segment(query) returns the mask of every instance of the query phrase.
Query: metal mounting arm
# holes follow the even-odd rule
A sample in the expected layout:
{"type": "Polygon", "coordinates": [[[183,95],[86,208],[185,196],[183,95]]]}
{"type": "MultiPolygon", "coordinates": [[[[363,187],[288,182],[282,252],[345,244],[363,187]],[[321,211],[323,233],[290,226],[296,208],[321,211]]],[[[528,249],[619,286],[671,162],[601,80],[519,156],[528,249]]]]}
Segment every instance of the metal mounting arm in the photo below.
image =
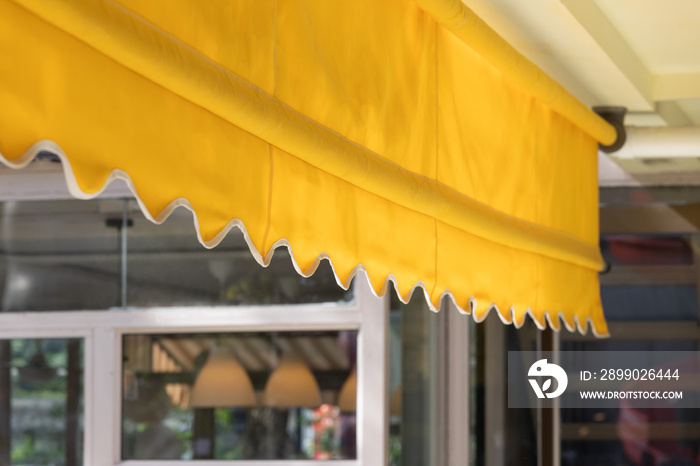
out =
{"type": "Polygon", "coordinates": [[[593,111],[595,112],[609,123],[615,128],[617,136],[616,140],[611,145],[605,145],[599,144],[599,149],[606,153],[611,153],[620,150],[626,142],[626,132],[624,124],[624,118],[627,110],[625,107],[605,106],[599,106],[597,107],[593,107],[593,111]]]}

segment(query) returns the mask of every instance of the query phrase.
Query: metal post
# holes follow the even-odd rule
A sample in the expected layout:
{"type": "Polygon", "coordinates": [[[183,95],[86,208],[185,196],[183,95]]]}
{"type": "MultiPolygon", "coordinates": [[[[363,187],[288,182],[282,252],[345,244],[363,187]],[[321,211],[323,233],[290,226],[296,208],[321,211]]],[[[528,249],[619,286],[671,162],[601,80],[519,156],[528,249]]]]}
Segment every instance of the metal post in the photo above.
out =
{"type": "Polygon", "coordinates": [[[123,199],[123,212],[120,230],[121,238],[121,308],[127,308],[127,230],[129,221],[128,214],[128,199],[123,199]]]}
{"type": "Polygon", "coordinates": [[[119,218],[108,218],[105,223],[108,228],[116,228],[120,245],[120,274],[121,278],[119,283],[120,307],[124,309],[127,307],[127,229],[133,225],[133,221],[128,216],[128,207],[129,199],[123,199],[123,205],[122,216],[119,218]]]}
{"type": "MultiPolygon", "coordinates": [[[[538,464],[541,466],[560,466],[560,413],[557,399],[552,408],[540,408],[538,417],[539,419],[538,446],[538,464]]],[[[539,347],[541,352],[550,352],[554,354],[552,363],[558,363],[559,339],[559,335],[549,327],[539,332],[539,347]]]]}

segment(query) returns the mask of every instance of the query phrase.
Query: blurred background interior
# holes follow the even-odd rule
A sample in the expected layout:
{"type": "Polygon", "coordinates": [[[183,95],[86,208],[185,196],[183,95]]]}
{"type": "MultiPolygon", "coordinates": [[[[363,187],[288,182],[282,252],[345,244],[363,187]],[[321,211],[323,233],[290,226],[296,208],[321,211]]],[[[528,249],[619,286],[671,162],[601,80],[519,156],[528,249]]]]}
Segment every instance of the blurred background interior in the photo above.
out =
{"type": "MultiPolygon", "coordinates": [[[[468,378],[468,416],[460,420],[472,465],[540,465],[555,444],[561,465],[600,465],[697,464],[700,441],[700,410],[562,409],[554,413],[539,409],[507,409],[506,360],[508,350],[698,350],[698,232],[700,204],[685,201],[697,190],[616,188],[601,191],[601,248],[609,267],[601,276],[601,293],[613,337],[602,340],[567,332],[539,331],[531,321],[519,329],[503,325],[493,313],[482,325],[455,313],[430,313],[418,292],[408,305],[400,303],[392,292],[389,306],[387,394],[390,465],[445,464],[451,413],[450,359],[460,361],[468,378]],[[450,321],[466,327],[468,344],[458,355],[448,339],[450,321]]],[[[127,332],[121,337],[119,450],[122,460],[254,459],[259,460],[310,459],[353,459],[357,457],[357,394],[358,330],[313,330],[176,332],[127,332]]],[[[192,319],[203,306],[235,310],[239,306],[354,305],[355,293],[338,287],[328,262],[324,260],[311,278],[298,275],[286,250],[279,249],[266,269],[253,261],[242,236],[234,230],[215,251],[203,250],[196,241],[190,212],[178,211],[160,227],[149,223],[132,200],[105,199],[89,201],[4,202],[1,206],[0,297],[4,314],[59,316],[67,310],[107,316],[128,309],[192,308],[192,319]]],[[[83,339],[38,334],[27,338],[3,337],[0,343],[0,457],[8,464],[83,465],[85,413],[84,364],[89,355],[83,339]]]]}

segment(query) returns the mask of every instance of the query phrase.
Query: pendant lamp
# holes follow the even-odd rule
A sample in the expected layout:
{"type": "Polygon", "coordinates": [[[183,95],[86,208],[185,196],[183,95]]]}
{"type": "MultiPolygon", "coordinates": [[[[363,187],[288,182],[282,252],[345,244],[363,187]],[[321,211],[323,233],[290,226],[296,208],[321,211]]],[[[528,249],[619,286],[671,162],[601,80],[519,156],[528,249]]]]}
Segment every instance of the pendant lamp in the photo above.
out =
{"type": "Polygon", "coordinates": [[[306,364],[300,357],[293,355],[286,355],[271,375],[266,385],[263,396],[263,404],[270,407],[283,408],[297,407],[316,408],[321,405],[320,389],[314,376],[306,364]]]}
{"type": "Polygon", "coordinates": [[[206,362],[197,376],[190,395],[190,406],[195,408],[214,407],[251,407],[256,405],[255,394],[252,383],[247,373],[238,361],[230,348],[217,346],[212,349],[206,362]]]}
{"type": "Polygon", "coordinates": [[[344,383],[339,393],[338,400],[338,406],[342,412],[351,413],[356,411],[357,381],[356,369],[353,370],[344,383]]]}

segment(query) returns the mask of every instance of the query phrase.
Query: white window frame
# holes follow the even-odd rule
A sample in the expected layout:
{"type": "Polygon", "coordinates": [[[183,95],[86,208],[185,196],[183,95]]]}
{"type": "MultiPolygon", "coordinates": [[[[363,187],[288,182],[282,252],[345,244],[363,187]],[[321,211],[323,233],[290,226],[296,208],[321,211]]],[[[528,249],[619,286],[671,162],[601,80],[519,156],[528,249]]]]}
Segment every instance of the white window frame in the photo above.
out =
{"type": "Polygon", "coordinates": [[[89,328],[76,326],[55,329],[43,324],[32,327],[25,325],[29,317],[39,313],[32,313],[20,314],[11,317],[20,317],[20,319],[7,319],[8,315],[0,313],[0,340],[25,339],[82,339],[85,358],[83,362],[83,383],[84,417],[83,422],[84,428],[83,451],[84,464],[92,464],[87,460],[94,456],[93,442],[94,432],[93,417],[87,415],[88,409],[94,405],[94,391],[88,389],[87,380],[94,379],[94,358],[88,357],[87,348],[94,344],[93,333],[89,328]]]}
{"type": "MultiPolygon", "coordinates": [[[[203,460],[186,461],[189,466],[211,465],[262,466],[290,465],[303,466],[388,465],[388,394],[389,295],[377,299],[364,272],[360,271],[354,282],[355,300],[351,305],[315,305],[149,308],[130,308],[126,310],[0,314],[0,338],[75,337],[84,339],[85,350],[84,397],[85,401],[84,464],[92,466],[137,465],[159,466],[183,464],[180,460],[158,461],[121,461],[121,344],[123,335],[133,333],[172,333],[246,331],[338,330],[358,329],[357,452],[357,460],[274,460],[237,461],[203,460]],[[112,407],[106,412],[100,407],[112,407]]],[[[459,314],[449,298],[443,311],[445,315],[439,340],[447,345],[433,350],[441,353],[446,374],[440,376],[439,391],[444,397],[433,406],[447,422],[429,440],[440,444],[439,460],[449,466],[462,466],[470,462],[470,432],[469,415],[470,395],[469,332],[472,317],[459,314]]],[[[0,201],[75,200],[68,192],[61,164],[47,161],[36,161],[22,170],[0,170],[0,201]]],[[[99,195],[103,199],[133,199],[131,191],[118,180],[99,195]]]]}
{"type": "MultiPolygon", "coordinates": [[[[0,339],[35,338],[82,338],[84,342],[84,427],[84,464],[95,466],[168,466],[184,464],[181,460],[146,461],[136,460],[121,461],[121,404],[122,338],[124,334],[147,333],[177,333],[324,330],[358,330],[357,442],[357,458],[353,460],[239,460],[227,461],[215,460],[215,464],[225,466],[322,466],[385,465],[388,457],[388,296],[380,299],[373,295],[365,274],[360,271],[354,282],[354,301],[349,305],[334,304],[216,307],[130,308],[123,310],[99,311],[10,313],[0,314],[0,339]]],[[[186,461],[188,466],[210,466],[213,460],[186,461]]]]}

